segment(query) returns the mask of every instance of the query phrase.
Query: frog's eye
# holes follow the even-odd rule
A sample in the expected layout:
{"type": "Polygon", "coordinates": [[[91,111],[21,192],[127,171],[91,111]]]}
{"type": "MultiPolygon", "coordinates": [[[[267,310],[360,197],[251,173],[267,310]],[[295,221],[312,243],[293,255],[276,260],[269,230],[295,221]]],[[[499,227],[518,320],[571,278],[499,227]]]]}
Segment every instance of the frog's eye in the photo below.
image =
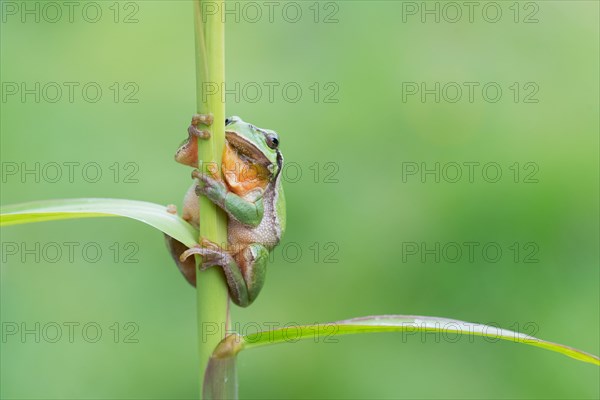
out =
{"type": "Polygon", "coordinates": [[[235,116],[231,116],[225,119],[225,124],[226,126],[233,123],[239,122],[242,120],[239,117],[235,116]]]}
{"type": "Polygon", "coordinates": [[[266,135],[266,140],[268,147],[270,147],[272,149],[277,149],[277,148],[279,144],[279,140],[277,136],[277,135],[269,133],[269,134],[266,135]]]}

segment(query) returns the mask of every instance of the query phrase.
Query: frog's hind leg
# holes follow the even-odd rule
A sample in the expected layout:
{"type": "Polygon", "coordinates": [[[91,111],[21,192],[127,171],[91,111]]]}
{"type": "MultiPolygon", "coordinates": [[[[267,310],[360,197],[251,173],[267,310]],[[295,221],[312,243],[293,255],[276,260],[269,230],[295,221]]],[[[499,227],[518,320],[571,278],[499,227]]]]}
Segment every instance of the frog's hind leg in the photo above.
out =
{"type": "Polygon", "coordinates": [[[204,270],[213,266],[220,266],[224,271],[232,300],[238,305],[242,307],[246,307],[254,301],[261,290],[265,281],[266,267],[269,256],[269,252],[263,245],[256,243],[251,244],[240,249],[233,255],[213,242],[203,239],[201,245],[188,249],[179,257],[183,261],[193,254],[200,254],[203,258],[203,263],[201,269],[204,270]]]}
{"type": "Polygon", "coordinates": [[[203,239],[204,248],[200,245],[190,248],[183,252],[180,257],[181,262],[187,262],[187,260],[195,260],[189,256],[196,254],[202,256],[202,264],[201,269],[204,270],[214,266],[219,266],[223,269],[228,285],[230,296],[235,303],[243,307],[249,305],[248,298],[248,290],[242,273],[239,266],[231,254],[216,244],[203,239]]]}
{"type": "Polygon", "coordinates": [[[241,268],[242,274],[247,287],[248,297],[248,305],[254,301],[260,292],[265,282],[267,265],[269,257],[269,251],[264,245],[257,243],[252,243],[245,247],[242,251],[238,252],[235,256],[237,263],[241,268]]]}

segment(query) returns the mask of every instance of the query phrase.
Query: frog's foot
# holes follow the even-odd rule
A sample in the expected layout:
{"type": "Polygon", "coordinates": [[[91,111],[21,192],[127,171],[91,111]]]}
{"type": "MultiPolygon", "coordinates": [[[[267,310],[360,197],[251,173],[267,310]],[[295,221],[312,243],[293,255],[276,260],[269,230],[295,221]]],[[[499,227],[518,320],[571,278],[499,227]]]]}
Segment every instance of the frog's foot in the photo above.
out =
{"type": "MultiPolygon", "coordinates": [[[[230,251],[224,249],[216,243],[203,238],[197,245],[183,252],[180,257],[180,263],[183,263],[190,255],[197,254],[202,256],[202,265],[199,270],[205,270],[214,266],[218,266],[222,268],[226,278],[230,295],[234,302],[243,307],[247,306],[253,301],[254,297],[249,297],[248,289],[243,272],[230,251]]],[[[249,274],[248,276],[251,277],[253,286],[257,286],[259,291],[264,277],[260,276],[260,272],[266,270],[260,267],[259,274],[249,274]],[[255,285],[256,281],[260,285],[255,285]]]]}
{"type": "Polygon", "coordinates": [[[213,122],[213,118],[212,114],[195,114],[192,118],[190,126],[188,128],[188,133],[190,136],[194,136],[202,139],[206,139],[210,138],[210,132],[206,130],[201,130],[196,127],[200,124],[210,126],[213,122]]]}
{"type": "Polygon", "coordinates": [[[191,173],[191,178],[194,179],[199,179],[199,180],[203,179],[204,175],[200,170],[196,169],[193,169],[191,173]]]}
{"type": "Polygon", "coordinates": [[[203,125],[211,126],[213,122],[214,119],[212,114],[194,114],[192,117],[192,125],[205,124],[203,125]]]}
{"type": "Polygon", "coordinates": [[[208,241],[207,239],[203,239],[201,243],[183,252],[180,257],[180,261],[183,262],[190,256],[196,254],[202,256],[202,263],[201,270],[205,270],[211,267],[216,266],[227,267],[230,263],[234,262],[232,256],[225,250],[213,242],[208,241]]]}
{"type": "Polygon", "coordinates": [[[200,182],[195,187],[195,192],[197,196],[206,196],[214,203],[224,208],[224,204],[227,193],[227,188],[222,180],[215,178],[215,173],[211,172],[213,176],[207,173],[203,173],[195,169],[192,173],[192,178],[196,179],[200,182]]]}
{"type": "Polygon", "coordinates": [[[207,130],[201,130],[196,127],[197,126],[191,125],[188,128],[188,133],[190,136],[197,137],[201,139],[205,139],[205,140],[210,138],[210,132],[207,130]]]}
{"type": "Polygon", "coordinates": [[[205,174],[197,169],[192,170],[191,175],[191,179],[197,179],[201,182],[206,183],[205,181],[209,181],[212,177],[213,180],[221,181],[219,174],[219,169],[216,163],[212,162],[206,162],[208,174],[205,174]]]}

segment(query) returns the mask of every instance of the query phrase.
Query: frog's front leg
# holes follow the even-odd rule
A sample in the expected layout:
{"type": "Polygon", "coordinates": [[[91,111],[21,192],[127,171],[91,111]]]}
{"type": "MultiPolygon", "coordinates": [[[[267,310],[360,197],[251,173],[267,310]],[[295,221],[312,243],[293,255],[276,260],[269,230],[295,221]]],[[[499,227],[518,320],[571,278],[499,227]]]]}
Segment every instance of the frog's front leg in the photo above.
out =
{"type": "Polygon", "coordinates": [[[202,130],[198,128],[198,125],[203,124],[209,126],[213,124],[213,116],[210,114],[195,114],[192,118],[191,123],[188,128],[188,137],[184,143],[180,146],[175,155],[175,160],[182,164],[194,167],[198,167],[198,139],[206,140],[206,139],[210,138],[210,132],[206,130],[202,130]]]}
{"type": "Polygon", "coordinates": [[[263,193],[262,189],[256,189],[247,196],[250,200],[245,199],[230,191],[228,189],[223,181],[200,171],[194,170],[191,177],[197,178],[200,182],[195,191],[197,195],[204,195],[221,208],[231,217],[245,225],[255,227],[259,225],[262,220],[264,213],[263,193]]]}
{"type": "Polygon", "coordinates": [[[197,254],[203,256],[202,270],[215,266],[222,267],[226,277],[231,298],[238,305],[242,307],[247,307],[256,299],[264,284],[266,273],[266,267],[269,255],[267,248],[260,244],[254,243],[240,249],[233,255],[213,242],[203,239],[201,245],[189,249],[182,253],[180,259],[183,263],[190,255],[197,254]]]}
{"type": "Polygon", "coordinates": [[[190,125],[188,128],[188,133],[190,136],[194,136],[199,138],[206,139],[210,138],[210,132],[206,130],[201,130],[196,127],[200,124],[211,126],[213,122],[213,118],[212,114],[194,114],[190,125]]]}

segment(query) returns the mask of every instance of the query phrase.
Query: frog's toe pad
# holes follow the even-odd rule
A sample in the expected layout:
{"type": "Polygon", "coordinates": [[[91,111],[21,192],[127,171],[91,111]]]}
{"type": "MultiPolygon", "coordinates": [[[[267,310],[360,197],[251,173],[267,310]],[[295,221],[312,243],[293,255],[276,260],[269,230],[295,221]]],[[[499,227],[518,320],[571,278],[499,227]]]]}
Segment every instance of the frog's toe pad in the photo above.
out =
{"type": "Polygon", "coordinates": [[[195,246],[185,251],[181,254],[180,259],[183,263],[189,256],[196,254],[202,256],[202,264],[200,268],[202,270],[208,269],[213,266],[224,266],[228,265],[231,261],[231,257],[226,251],[219,248],[209,248],[205,247],[195,246]]]}
{"type": "Polygon", "coordinates": [[[192,117],[191,124],[193,125],[204,124],[210,126],[214,121],[213,115],[211,114],[194,114],[192,117]]]}
{"type": "Polygon", "coordinates": [[[196,127],[197,126],[191,125],[188,128],[188,134],[192,136],[197,137],[201,139],[208,139],[212,136],[208,130],[201,130],[196,127]]]}

